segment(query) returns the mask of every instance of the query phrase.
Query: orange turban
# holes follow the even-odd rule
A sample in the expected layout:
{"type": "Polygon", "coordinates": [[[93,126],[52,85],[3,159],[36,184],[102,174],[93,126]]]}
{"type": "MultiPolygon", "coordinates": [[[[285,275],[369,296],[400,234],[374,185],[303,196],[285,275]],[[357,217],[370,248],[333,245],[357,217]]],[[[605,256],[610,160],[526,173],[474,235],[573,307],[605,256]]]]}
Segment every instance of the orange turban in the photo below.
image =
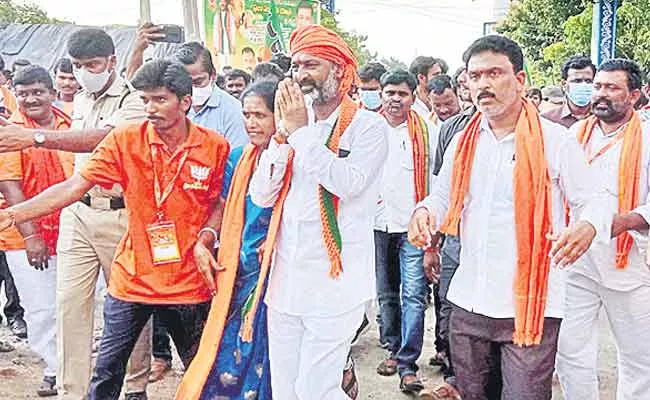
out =
{"type": "Polygon", "coordinates": [[[293,32],[290,38],[290,50],[292,56],[299,52],[305,52],[315,57],[321,58],[332,62],[344,68],[344,72],[338,92],[347,94],[353,84],[357,82],[357,72],[358,66],[356,58],[352,50],[342,38],[333,31],[318,25],[308,25],[293,32]]]}

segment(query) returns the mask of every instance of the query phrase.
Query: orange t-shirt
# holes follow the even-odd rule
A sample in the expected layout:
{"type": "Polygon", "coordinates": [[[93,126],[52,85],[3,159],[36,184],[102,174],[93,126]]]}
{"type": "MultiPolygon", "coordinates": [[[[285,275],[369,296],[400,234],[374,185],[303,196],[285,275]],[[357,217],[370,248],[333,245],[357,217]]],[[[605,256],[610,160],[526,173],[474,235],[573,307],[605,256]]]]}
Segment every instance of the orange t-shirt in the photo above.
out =
{"type": "Polygon", "coordinates": [[[192,253],[198,233],[212,212],[221,191],[224,169],[229,152],[229,145],[221,135],[187,121],[190,130],[187,140],[172,155],[149,122],[115,128],[99,145],[81,171],[81,175],[89,181],[109,188],[116,183],[123,187],[128,219],[127,231],[117,248],[110,275],[109,292],[114,297],[124,301],[152,304],[194,304],[208,301],[212,296],[195,264],[192,253]],[[174,222],[182,261],[154,266],[146,227],[156,221],[157,209],[154,192],[154,161],[162,190],[166,188],[176,173],[185,150],[188,154],[178,179],[174,183],[173,190],[162,206],[165,219],[174,222]],[[155,145],[159,157],[154,160],[151,149],[155,145]]]}
{"type": "MultiPolygon", "coordinates": [[[[74,154],[41,148],[29,148],[18,152],[0,153],[0,181],[22,181],[22,190],[26,199],[32,198],[47,188],[61,182],[71,175],[74,164],[74,154]],[[56,171],[63,172],[58,175],[56,171]]],[[[39,226],[39,232],[50,250],[51,255],[56,254],[56,244],[58,237],[58,218],[61,212],[56,212],[50,215],[40,218],[35,221],[39,226]]],[[[16,227],[0,232],[0,250],[19,250],[25,248],[24,239],[16,227]]],[[[36,125],[34,121],[28,121],[26,115],[16,111],[9,120],[14,124],[31,128],[36,125]]],[[[62,130],[69,129],[70,125],[69,119],[56,115],[55,130],[62,130]]],[[[7,207],[6,200],[2,198],[0,208],[7,207]]]]}

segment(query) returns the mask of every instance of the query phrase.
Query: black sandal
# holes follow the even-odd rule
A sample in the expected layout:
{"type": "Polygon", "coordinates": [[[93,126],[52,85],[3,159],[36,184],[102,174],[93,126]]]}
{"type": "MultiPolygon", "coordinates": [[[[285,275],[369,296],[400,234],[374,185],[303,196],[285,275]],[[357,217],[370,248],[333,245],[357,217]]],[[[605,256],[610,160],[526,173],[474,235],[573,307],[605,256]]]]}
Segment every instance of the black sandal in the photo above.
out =
{"type": "Polygon", "coordinates": [[[57,396],[58,392],[56,388],[56,377],[49,377],[44,377],[40,387],[37,391],[37,395],[40,397],[46,397],[57,396]]]}
{"type": "Polygon", "coordinates": [[[406,384],[404,382],[404,378],[408,376],[414,376],[415,378],[415,375],[404,375],[400,380],[400,389],[403,393],[408,394],[418,395],[420,391],[424,390],[424,386],[420,380],[416,378],[416,380],[410,383],[406,384]]]}

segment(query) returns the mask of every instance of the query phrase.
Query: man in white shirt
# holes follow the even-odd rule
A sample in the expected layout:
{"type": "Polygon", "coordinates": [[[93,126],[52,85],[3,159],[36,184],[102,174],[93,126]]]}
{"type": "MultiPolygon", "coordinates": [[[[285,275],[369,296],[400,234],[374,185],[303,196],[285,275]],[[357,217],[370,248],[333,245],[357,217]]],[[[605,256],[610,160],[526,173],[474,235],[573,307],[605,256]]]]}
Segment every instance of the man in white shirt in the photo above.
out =
{"type": "Polygon", "coordinates": [[[408,71],[415,76],[418,82],[416,93],[416,98],[412,108],[415,111],[424,118],[429,118],[431,111],[431,105],[428,96],[429,92],[427,86],[429,81],[435,76],[447,73],[448,67],[447,63],[444,60],[426,56],[418,56],[411,64],[408,71]]]}
{"type": "Polygon", "coordinates": [[[387,123],[378,114],[358,108],[347,94],[356,76],[356,60],[351,50],[339,36],[322,26],[313,25],[294,31],[290,41],[294,80],[281,81],[276,98],[276,108],[281,124],[277,137],[260,157],[258,168],[251,179],[250,190],[252,201],[260,207],[274,207],[265,252],[273,250],[274,259],[265,300],[268,307],[268,328],[273,397],[281,400],[346,399],[340,381],[352,338],[363,318],[367,302],[375,297],[373,225],[383,166],[387,155],[387,123]],[[304,93],[311,98],[311,107],[306,107],[304,93]],[[308,108],[313,109],[313,118],[309,118],[308,108]]]}
{"type": "Polygon", "coordinates": [[[399,368],[401,390],[416,394],[424,388],[416,375],[418,368],[416,362],[422,351],[425,313],[427,301],[427,280],[423,266],[424,252],[410,244],[407,239],[408,223],[413,209],[428,193],[437,142],[433,127],[411,109],[417,82],[414,76],[406,71],[398,70],[382,75],[381,82],[383,109],[382,113],[391,128],[388,137],[389,150],[385,165],[377,211],[374,234],[375,240],[377,291],[380,309],[382,337],[386,340],[390,354],[377,368],[378,374],[387,376],[395,374],[399,368]]]}
{"type": "Polygon", "coordinates": [[[510,39],[499,36],[486,36],[473,43],[464,55],[472,97],[479,111],[463,131],[453,139],[431,194],[417,206],[409,226],[409,238],[416,246],[426,248],[434,244],[434,233],[460,234],[462,245],[459,267],[452,280],[447,297],[454,306],[450,323],[451,354],[459,392],[464,400],[474,400],[497,397],[506,400],[548,400],[551,396],[557,339],[563,308],[563,271],[550,265],[549,253],[553,254],[553,263],[563,266],[573,262],[589,247],[596,234],[600,240],[607,240],[610,228],[598,209],[599,204],[588,199],[600,197],[584,160],[569,156],[565,128],[540,119],[534,106],[521,98],[526,79],[521,48],[510,39]],[[582,207],[576,223],[563,231],[563,201],[565,197],[582,207]],[[497,383],[491,375],[498,364],[503,385],[500,393],[487,393],[487,388],[497,383]]]}
{"type": "Polygon", "coordinates": [[[560,332],[557,362],[558,373],[566,400],[595,400],[599,398],[597,371],[599,311],[604,308],[614,335],[618,352],[618,369],[617,400],[650,399],[650,342],[646,339],[650,324],[650,270],[643,257],[647,246],[650,215],[650,204],[648,196],[650,192],[650,124],[641,122],[633,108],[640,95],[642,73],[638,65],[631,60],[615,59],[602,63],[595,77],[592,101],[593,116],[573,126],[571,138],[577,138],[582,146],[580,150],[592,170],[596,173],[609,196],[608,206],[600,211],[613,219],[612,240],[606,243],[593,245],[579,261],[567,271],[566,311],[560,332]],[[630,202],[626,204],[626,196],[632,196],[630,202]]]}

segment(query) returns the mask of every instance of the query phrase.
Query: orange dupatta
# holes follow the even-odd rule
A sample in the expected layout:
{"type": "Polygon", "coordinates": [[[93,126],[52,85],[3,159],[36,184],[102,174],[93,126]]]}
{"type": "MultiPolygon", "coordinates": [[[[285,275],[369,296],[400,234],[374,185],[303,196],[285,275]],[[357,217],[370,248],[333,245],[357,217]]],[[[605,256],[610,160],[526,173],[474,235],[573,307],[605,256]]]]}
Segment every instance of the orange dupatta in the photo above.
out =
{"type": "MultiPolygon", "coordinates": [[[[623,142],[619,165],[618,194],[618,213],[622,214],[630,212],[639,204],[640,196],[640,177],[642,165],[642,135],[640,118],[635,112],[622,134],[622,138],[623,142]]],[[[627,267],[629,255],[633,242],[633,238],[627,231],[617,237],[617,245],[616,266],[619,270],[627,267]]],[[[578,131],[577,136],[578,141],[581,145],[586,146],[590,139],[594,128],[598,122],[598,117],[591,116],[583,122],[578,131]]]]}
{"type": "MultiPolygon", "coordinates": [[[[517,266],[514,285],[515,311],[515,329],[512,342],[521,346],[528,346],[541,343],[546,302],[551,244],[546,235],[552,228],[551,182],[544,150],[544,144],[539,115],[533,104],[522,99],[523,107],[515,129],[515,152],[516,162],[513,175],[515,224],[517,244],[517,266]]],[[[460,218],[464,205],[464,199],[468,190],[475,152],[481,130],[482,113],[478,112],[472,119],[462,134],[455,154],[453,166],[449,211],[440,229],[444,233],[457,236],[460,218]]]]}

